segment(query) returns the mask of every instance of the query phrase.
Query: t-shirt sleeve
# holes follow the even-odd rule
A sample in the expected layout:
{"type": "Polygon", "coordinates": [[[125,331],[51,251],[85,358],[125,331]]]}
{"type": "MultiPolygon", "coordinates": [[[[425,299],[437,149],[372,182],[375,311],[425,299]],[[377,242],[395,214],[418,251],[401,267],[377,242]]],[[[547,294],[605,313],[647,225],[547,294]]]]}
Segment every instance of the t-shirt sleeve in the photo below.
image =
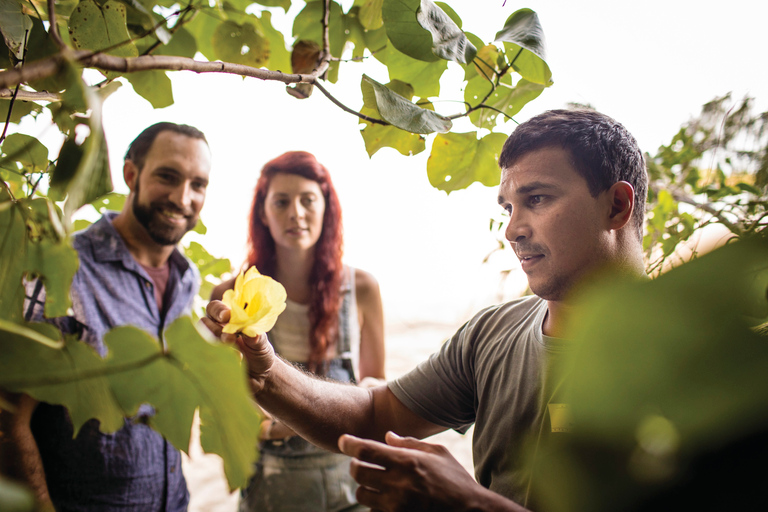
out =
{"type": "Polygon", "coordinates": [[[473,319],[462,327],[436,352],[410,372],[392,381],[388,385],[393,394],[411,411],[432,423],[451,428],[463,433],[474,423],[476,417],[475,364],[473,319]]]}

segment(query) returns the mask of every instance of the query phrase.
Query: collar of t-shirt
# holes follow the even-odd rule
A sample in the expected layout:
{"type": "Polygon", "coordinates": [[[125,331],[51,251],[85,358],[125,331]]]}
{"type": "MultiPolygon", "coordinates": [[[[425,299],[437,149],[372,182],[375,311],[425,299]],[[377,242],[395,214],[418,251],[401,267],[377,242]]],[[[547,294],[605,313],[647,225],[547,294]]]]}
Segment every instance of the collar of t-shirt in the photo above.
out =
{"type": "Polygon", "coordinates": [[[158,307],[158,311],[163,312],[163,301],[170,274],[170,265],[168,260],[160,267],[153,267],[140,264],[144,269],[152,280],[154,284],[154,294],[158,307]]]}

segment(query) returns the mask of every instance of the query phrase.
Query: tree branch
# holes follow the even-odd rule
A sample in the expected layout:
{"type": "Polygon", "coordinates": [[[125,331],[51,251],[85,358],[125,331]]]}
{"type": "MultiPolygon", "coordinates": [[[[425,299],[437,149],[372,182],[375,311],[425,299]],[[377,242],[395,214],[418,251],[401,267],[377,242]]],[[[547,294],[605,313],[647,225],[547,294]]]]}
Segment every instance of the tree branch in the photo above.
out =
{"type": "Polygon", "coordinates": [[[385,125],[391,125],[388,122],[378,119],[367,116],[350,108],[343,104],[329,93],[324,87],[320,85],[319,81],[316,78],[312,83],[332,102],[344,111],[354,115],[365,121],[375,124],[385,125]]]}
{"type": "MultiPolygon", "coordinates": [[[[717,209],[710,203],[701,203],[684,193],[676,190],[668,190],[668,191],[676,201],[691,205],[717,218],[719,222],[728,228],[731,232],[740,236],[742,235],[744,230],[740,223],[733,223],[724,216],[722,211],[717,209]]],[[[650,185],[652,190],[657,193],[663,188],[656,183],[651,183],[650,185]]]]}
{"type": "Polygon", "coordinates": [[[65,50],[68,48],[61,37],[59,33],[56,19],[55,10],[55,0],[47,0],[48,12],[48,20],[50,24],[49,33],[53,41],[60,50],[65,50]]]}
{"type": "MultiPolygon", "coordinates": [[[[16,100],[29,101],[43,101],[54,102],[62,100],[60,94],[56,93],[50,93],[46,91],[36,92],[38,91],[29,91],[19,90],[16,96],[16,100]]],[[[10,89],[5,88],[0,90],[0,98],[6,99],[7,98],[13,98],[14,94],[14,91],[10,89]]]]}

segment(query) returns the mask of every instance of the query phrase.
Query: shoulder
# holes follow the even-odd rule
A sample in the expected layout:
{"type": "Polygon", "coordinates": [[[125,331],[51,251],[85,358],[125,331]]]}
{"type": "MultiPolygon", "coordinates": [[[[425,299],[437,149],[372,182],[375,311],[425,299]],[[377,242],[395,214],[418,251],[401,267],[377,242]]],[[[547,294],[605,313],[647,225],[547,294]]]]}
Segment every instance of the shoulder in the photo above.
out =
{"type": "Polygon", "coordinates": [[[361,269],[356,268],[352,270],[354,271],[355,293],[359,302],[376,298],[380,296],[380,290],[378,282],[372,274],[361,269]]]}
{"type": "Polygon", "coordinates": [[[523,330],[528,331],[529,327],[533,327],[546,310],[546,301],[534,295],[523,297],[499,304],[487,307],[476,313],[456,334],[462,334],[474,342],[493,340],[500,336],[505,337],[513,333],[519,334],[523,330]]]}
{"type": "Polygon", "coordinates": [[[225,291],[229,290],[234,288],[236,277],[233,277],[215,286],[211,294],[210,300],[221,300],[225,291]]]}

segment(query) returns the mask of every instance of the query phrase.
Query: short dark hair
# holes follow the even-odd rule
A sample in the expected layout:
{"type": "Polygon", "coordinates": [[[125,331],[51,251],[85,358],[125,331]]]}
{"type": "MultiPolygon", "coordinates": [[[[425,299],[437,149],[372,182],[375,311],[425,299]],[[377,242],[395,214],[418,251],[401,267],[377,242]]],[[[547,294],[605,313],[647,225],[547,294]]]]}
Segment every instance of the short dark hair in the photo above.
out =
{"type": "Polygon", "coordinates": [[[203,132],[196,128],[189,125],[172,123],[173,122],[159,122],[147,128],[143,131],[132,141],[127,150],[125,156],[125,161],[131,160],[137,167],[140,172],[143,167],[146,155],[151,147],[158,134],[164,131],[170,131],[187,136],[191,138],[203,140],[207,145],[207,140],[203,132]]]}
{"type": "Polygon", "coordinates": [[[625,181],[633,185],[635,205],[633,220],[641,241],[643,237],[643,225],[648,182],[645,160],[634,137],[619,123],[610,117],[593,110],[577,109],[573,110],[553,110],[542,113],[519,125],[506,141],[499,158],[499,166],[503,169],[510,167],[523,156],[533,151],[549,147],[561,147],[570,153],[574,167],[585,180],[593,198],[619,181],[625,181]]]}

